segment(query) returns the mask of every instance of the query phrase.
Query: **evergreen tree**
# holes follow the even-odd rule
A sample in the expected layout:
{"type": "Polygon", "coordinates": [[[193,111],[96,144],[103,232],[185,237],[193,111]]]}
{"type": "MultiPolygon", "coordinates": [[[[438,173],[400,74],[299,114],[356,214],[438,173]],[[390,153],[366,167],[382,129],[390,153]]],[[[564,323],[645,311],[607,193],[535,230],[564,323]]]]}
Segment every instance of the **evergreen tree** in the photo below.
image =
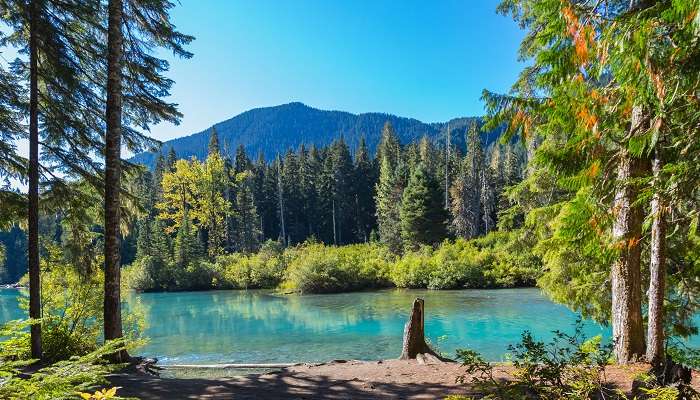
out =
{"type": "Polygon", "coordinates": [[[217,154],[221,155],[221,149],[220,149],[218,133],[216,131],[215,127],[212,126],[211,131],[209,136],[208,151],[208,155],[217,154]]]}
{"type": "Polygon", "coordinates": [[[452,199],[451,214],[451,229],[456,235],[466,238],[472,238],[479,235],[482,221],[482,192],[485,183],[482,172],[483,157],[481,147],[481,140],[476,125],[472,123],[466,135],[467,153],[461,164],[459,171],[451,190],[452,199]]]}
{"type": "Polygon", "coordinates": [[[175,268],[180,271],[185,271],[193,262],[197,262],[201,254],[201,249],[198,241],[196,237],[196,233],[190,220],[189,213],[185,211],[182,221],[178,229],[174,245],[174,256],[175,268]]]}
{"type": "Polygon", "coordinates": [[[176,153],[173,146],[170,146],[167,156],[166,161],[166,170],[172,172],[175,170],[177,160],[178,160],[176,153]]]}
{"type": "Polygon", "coordinates": [[[390,250],[394,252],[400,252],[402,248],[401,235],[400,211],[404,185],[400,170],[401,158],[401,151],[398,139],[391,124],[387,122],[383,128],[382,135],[378,150],[378,160],[380,164],[379,176],[376,191],[376,213],[380,240],[389,246],[390,250]]]}
{"type": "Polygon", "coordinates": [[[410,250],[414,250],[421,244],[433,245],[442,241],[446,236],[446,229],[445,224],[446,214],[443,206],[442,191],[436,179],[430,175],[425,165],[421,161],[412,172],[407,186],[403,194],[400,211],[401,236],[405,247],[410,250]]]}
{"type": "Polygon", "coordinates": [[[252,161],[249,158],[246,153],[244,146],[242,144],[237,147],[235,157],[234,166],[234,170],[236,174],[238,174],[247,171],[252,171],[253,167],[252,161]]]}
{"type": "Polygon", "coordinates": [[[251,171],[245,171],[236,176],[237,187],[236,194],[235,207],[237,223],[236,226],[237,232],[236,236],[238,248],[245,253],[250,253],[257,250],[260,244],[260,238],[259,219],[255,205],[253,195],[253,177],[251,171]]]}
{"type": "Polygon", "coordinates": [[[370,157],[364,137],[362,137],[357,151],[355,156],[354,179],[353,186],[355,191],[356,229],[355,234],[356,240],[363,242],[369,241],[369,235],[376,227],[376,220],[375,216],[376,210],[374,199],[377,180],[376,168],[373,161],[370,157]]]}

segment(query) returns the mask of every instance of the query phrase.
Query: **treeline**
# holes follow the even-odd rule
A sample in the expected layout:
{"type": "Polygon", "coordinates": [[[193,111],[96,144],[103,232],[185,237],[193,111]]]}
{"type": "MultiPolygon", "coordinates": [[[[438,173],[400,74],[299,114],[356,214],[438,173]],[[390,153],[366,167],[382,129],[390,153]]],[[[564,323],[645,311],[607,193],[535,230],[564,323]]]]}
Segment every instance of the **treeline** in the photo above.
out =
{"type": "MultiPolygon", "coordinates": [[[[511,207],[502,194],[504,188],[520,180],[523,152],[518,143],[494,145],[484,152],[476,124],[467,133],[468,148],[465,154],[454,146],[437,146],[426,138],[402,147],[390,123],[386,123],[376,156],[370,154],[363,140],[353,155],[342,137],[326,147],[301,147],[267,163],[262,154],[253,162],[240,145],[232,156],[226,145],[221,147],[215,129],[210,134],[209,155],[205,160],[177,160],[172,150],[166,155],[159,155],[153,172],[145,172],[136,183],[144,212],[132,234],[135,254],[123,257],[142,262],[146,256],[150,261],[149,271],[165,270],[173,262],[175,270],[193,270],[200,261],[214,262],[221,255],[233,253],[253,253],[265,242],[272,239],[287,247],[312,240],[329,245],[343,245],[376,241],[386,244],[393,253],[415,250],[424,245],[433,246],[448,238],[473,238],[495,230],[499,212],[511,207]]],[[[193,287],[198,285],[181,281],[177,284],[163,282],[155,287],[177,288],[193,287]]]]}

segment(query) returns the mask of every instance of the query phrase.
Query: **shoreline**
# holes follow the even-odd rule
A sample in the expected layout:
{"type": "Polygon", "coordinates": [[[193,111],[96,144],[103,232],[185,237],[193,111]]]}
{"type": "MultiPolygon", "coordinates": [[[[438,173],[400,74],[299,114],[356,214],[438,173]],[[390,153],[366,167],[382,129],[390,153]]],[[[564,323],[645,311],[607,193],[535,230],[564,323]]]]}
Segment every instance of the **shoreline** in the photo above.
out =
{"type": "MultiPolygon", "coordinates": [[[[443,399],[449,395],[470,395],[480,399],[482,395],[470,383],[462,384],[457,382],[457,377],[466,375],[463,367],[458,362],[421,362],[414,360],[389,359],[372,361],[340,360],[317,364],[301,364],[263,373],[223,378],[180,377],[176,378],[157,377],[138,373],[125,373],[112,375],[108,378],[113,385],[122,387],[117,394],[124,396],[138,396],[143,399],[273,399],[288,400],[304,398],[309,399],[325,398],[330,399],[443,399]]],[[[650,368],[648,364],[614,365],[606,367],[603,376],[606,383],[628,393],[632,391],[634,377],[650,368]]],[[[499,363],[494,369],[497,379],[512,379],[512,366],[499,363]]],[[[700,380],[697,373],[693,371],[692,387],[700,389],[700,380]]]]}

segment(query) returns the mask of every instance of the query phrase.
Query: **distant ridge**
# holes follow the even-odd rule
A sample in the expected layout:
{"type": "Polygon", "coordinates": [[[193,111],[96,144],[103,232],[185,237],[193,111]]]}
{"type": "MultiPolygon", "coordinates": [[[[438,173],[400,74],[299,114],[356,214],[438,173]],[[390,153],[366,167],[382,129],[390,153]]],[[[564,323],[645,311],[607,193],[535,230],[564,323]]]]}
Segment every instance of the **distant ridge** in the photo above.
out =
{"type": "MultiPolygon", "coordinates": [[[[443,143],[448,124],[452,132],[452,142],[458,146],[464,147],[464,132],[468,125],[473,121],[481,126],[481,117],[470,117],[458,118],[442,123],[425,123],[418,120],[382,113],[372,113],[354,114],[342,111],[329,111],[316,109],[299,102],[294,102],[277,106],[251,109],[227,120],[214,124],[222,147],[227,144],[232,154],[241,143],[251,158],[256,158],[261,151],[267,160],[271,160],[279,153],[283,153],[290,149],[297,149],[301,144],[323,146],[342,136],[351,149],[355,149],[364,135],[371,152],[374,152],[379,142],[382,128],[386,121],[390,121],[403,144],[418,140],[424,135],[437,143],[443,143]]],[[[172,146],[178,158],[188,159],[194,156],[200,159],[206,157],[211,127],[203,131],[164,142],[161,149],[165,154],[172,146]]],[[[149,152],[136,155],[130,160],[153,168],[156,153],[149,152]]],[[[497,139],[499,132],[483,133],[483,141],[488,145],[497,139]]]]}

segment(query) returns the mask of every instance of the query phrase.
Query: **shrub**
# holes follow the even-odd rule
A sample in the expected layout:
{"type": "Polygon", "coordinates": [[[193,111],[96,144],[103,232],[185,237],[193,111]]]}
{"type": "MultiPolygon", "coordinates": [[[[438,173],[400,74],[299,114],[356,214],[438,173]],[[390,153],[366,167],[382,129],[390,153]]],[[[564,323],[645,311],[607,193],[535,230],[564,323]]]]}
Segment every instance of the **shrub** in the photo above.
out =
{"type": "Polygon", "coordinates": [[[247,289],[266,288],[274,288],[282,281],[286,264],[285,260],[280,249],[276,247],[264,245],[258,253],[251,255],[246,255],[235,253],[218,257],[216,263],[216,268],[218,275],[214,285],[219,288],[247,289]]]}
{"type": "Polygon", "coordinates": [[[600,336],[587,340],[582,332],[582,323],[580,319],[576,324],[575,332],[571,336],[555,330],[554,339],[549,343],[538,341],[527,331],[522,334],[520,343],[508,347],[514,366],[513,379],[503,380],[494,376],[493,364],[485,361],[478,353],[471,350],[457,349],[457,357],[465,368],[466,375],[458,378],[458,382],[468,382],[487,394],[486,398],[497,399],[512,399],[521,398],[544,399],[580,400],[596,398],[600,395],[604,398],[619,399],[620,392],[605,386],[602,377],[604,369],[610,359],[612,352],[612,344],[601,345],[600,336]]]}
{"type": "MultiPolygon", "coordinates": [[[[33,360],[17,360],[15,350],[7,346],[8,341],[16,343],[27,335],[25,328],[29,321],[16,321],[10,324],[0,327],[0,332],[5,340],[0,343],[0,376],[2,380],[0,387],[0,398],[7,399],[31,399],[44,400],[76,398],[78,393],[94,390],[98,387],[107,384],[106,375],[120,367],[119,365],[108,365],[104,363],[105,356],[124,348],[124,341],[113,341],[81,356],[73,356],[70,360],[60,361],[38,370],[24,377],[21,369],[33,363],[33,360]]],[[[92,396],[80,394],[82,398],[101,398],[118,399],[116,395],[117,389],[113,388],[99,391],[109,396],[107,397],[98,395],[92,396]]]]}
{"type": "Polygon", "coordinates": [[[287,252],[289,263],[283,288],[304,293],[325,293],[349,291],[390,286],[389,273],[390,267],[393,257],[385,248],[375,244],[362,244],[339,247],[325,246],[321,244],[306,243],[287,252]]]}
{"type": "Polygon", "coordinates": [[[489,264],[487,255],[481,252],[469,242],[459,238],[455,243],[445,242],[433,253],[431,261],[431,270],[427,287],[431,289],[481,288],[490,286],[490,282],[485,279],[484,272],[486,268],[489,264]]]}
{"type": "MultiPolygon", "coordinates": [[[[103,258],[99,255],[92,258],[89,265],[82,265],[80,270],[75,266],[67,262],[62,251],[57,246],[49,246],[47,256],[41,262],[41,270],[42,342],[45,361],[52,362],[86,354],[98,348],[103,328],[103,316],[104,276],[101,269],[103,258]]],[[[128,312],[123,313],[123,322],[126,336],[130,339],[137,339],[144,326],[143,313],[138,302],[128,302],[128,312]]],[[[28,309],[28,298],[22,297],[20,303],[21,308],[28,309]]],[[[28,277],[24,276],[23,282],[27,282],[28,277]]]]}
{"type": "Polygon", "coordinates": [[[430,280],[430,275],[432,267],[431,262],[432,249],[428,247],[423,247],[416,251],[408,252],[398,259],[393,266],[391,273],[391,278],[393,282],[397,287],[406,288],[426,288],[430,280]]]}

